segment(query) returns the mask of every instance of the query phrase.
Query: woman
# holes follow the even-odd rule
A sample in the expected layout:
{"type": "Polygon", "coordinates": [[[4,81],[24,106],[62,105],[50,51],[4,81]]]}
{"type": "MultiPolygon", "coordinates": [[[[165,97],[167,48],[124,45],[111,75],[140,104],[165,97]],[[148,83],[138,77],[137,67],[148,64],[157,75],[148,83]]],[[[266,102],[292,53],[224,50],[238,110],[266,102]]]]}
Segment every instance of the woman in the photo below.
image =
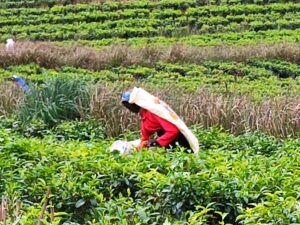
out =
{"type": "Polygon", "coordinates": [[[146,109],[141,107],[134,103],[129,102],[131,91],[129,91],[122,94],[122,104],[128,109],[132,112],[137,114],[139,113],[141,117],[141,142],[136,151],[140,151],[142,148],[146,148],[155,146],[160,147],[164,147],[168,149],[173,148],[179,146],[183,147],[187,149],[191,149],[190,145],[188,141],[185,137],[180,131],[177,126],[167,120],[162,118],[146,109]],[[157,139],[152,139],[155,133],[157,135],[157,139]]]}

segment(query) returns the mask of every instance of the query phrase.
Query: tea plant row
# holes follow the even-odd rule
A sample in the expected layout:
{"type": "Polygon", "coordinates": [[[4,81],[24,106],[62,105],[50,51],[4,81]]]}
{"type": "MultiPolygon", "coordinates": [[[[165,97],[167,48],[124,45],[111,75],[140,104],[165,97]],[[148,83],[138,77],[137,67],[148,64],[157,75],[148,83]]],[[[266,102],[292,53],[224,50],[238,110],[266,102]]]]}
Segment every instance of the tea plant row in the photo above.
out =
{"type": "MultiPolygon", "coordinates": [[[[111,0],[113,1],[107,1],[109,2],[104,1],[102,8],[106,10],[111,10],[131,8],[155,8],[160,7],[163,9],[169,8],[180,9],[186,9],[187,7],[191,7],[209,5],[224,5],[247,4],[256,4],[260,5],[263,4],[267,4],[276,2],[281,3],[287,3],[292,2],[297,3],[297,0],[281,0],[277,1],[271,0],[187,0],[185,1],[181,0],[177,0],[169,1],[171,0],[155,1],[148,0],[136,1],[120,2],[111,0]]],[[[86,3],[90,2],[92,3],[96,1],[82,0],[46,0],[48,1],[42,0],[34,0],[36,1],[28,0],[1,0],[0,8],[29,8],[40,7],[51,8],[57,5],[67,5],[77,3],[86,3]]]]}
{"type": "Polygon", "coordinates": [[[269,14],[270,18],[280,14],[282,15],[290,13],[295,13],[299,12],[300,4],[272,4],[263,6],[253,5],[220,6],[210,7],[195,7],[188,8],[184,11],[177,9],[169,9],[161,10],[161,8],[151,9],[135,7],[122,9],[108,10],[103,9],[101,5],[85,4],[87,5],[58,6],[48,9],[28,8],[30,9],[10,9],[0,10],[1,20],[1,25],[10,25],[9,21],[14,21],[14,24],[25,24],[32,23],[36,24],[45,23],[74,23],[79,21],[96,22],[112,21],[126,19],[150,18],[155,19],[176,19],[184,16],[186,21],[189,19],[196,22],[199,18],[218,17],[229,17],[229,19],[233,18],[236,22],[240,22],[242,20],[247,20],[248,15],[250,20],[252,14],[269,14]],[[25,21],[21,19],[28,19],[25,21]]]}
{"type": "Polygon", "coordinates": [[[218,33],[244,31],[259,31],[283,29],[294,30],[300,28],[299,4],[271,4],[266,6],[252,5],[225,6],[211,7],[188,8],[186,11],[171,9],[166,10],[130,9],[108,12],[97,11],[97,6],[79,5],[79,9],[86,9],[78,12],[74,11],[69,12],[67,7],[57,7],[50,10],[29,9],[25,10],[6,10],[0,12],[2,16],[0,34],[2,34],[2,40],[12,35],[19,39],[27,38],[33,40],[49,40],[56,41],[75,39],[93,40],[98,39],[121,38],[147,37],[158,36],[184,36],[190,34],[197,34],[218,33]]]}
{"type": "MultiPolygon", "coordinates": [[[[191,79],[199,77],[199,78],[210,77],[217,74],[230,75],[234,77],[239,77],[251,80],[264,79],[274,76],[280,78],[292,78],[294,79],[300,77],[300,66],[292,63],[280,60],[268,60],[251,58],[247,63],[234,62],[207,61],[197,64],[183,64],[158,62],[152,67],[140,66],[114,67],[96,72],[78,68],[70,67],[65,67],[59,71],[65,73],[74,73],[81,77],[91,77],[103,80],[112,81],[112,82],[125,80],[126,78],[140,80],[155,78],[156,76],[159,80],[161,74],[167,79],[178,78],[182,78],[186,77],[191,79]]],[[[12,66],[2,71],[2,77],[6,76],[10,73],[18,73],[21,75],[29,76],[33,79],[43,79],[42,73],[44,73],[48,71],[36,64],[30,64],[28,65],[12,66]]]]}
{"type": "Polygon", "coordinates": [[[140,83],[144,83],[155,87],[167,85],[168,86],[173,85],[192,92],[200,88],[209,88],[219,93],[235,93],[246,94],[258,99],[269,96],[274,96],[280,94],[294,95],[299,93],[299,67],[295,64],[277,60],[273,61],[272,60],[266,61],[253,59],[247,64],[232,62],[205,61],[202,65],[188,64],[184,65],[167,63],[158,63],[153,67],[132,66],[128,67],[114,67],[99,71],[93,71],[71,67],[65,67],[59,70],[44,69],[34,64],[28,65],[16,66],[1,70],[2,78],[11,76],[13,74],[17,74],[26,78],[31,85],[42,82],[52,77],[64,77],[69,79],[80,78],[87,81],[93,80],[93,82],[113,84],[117,82],[130,85],[140,83]],[[289,78],[287,79],[277,79],[279,78],[289,78]]]}
{"type": "MultiPolygon", "coordinates": [[[[193,46],[197,46],[201,47],[206,46],[214,46],[227,45],[231,46],[236,45],[251,45],[259,43],[266,43],[270,44],[279,43],[296,43],[299,39],[300,31],[299,29],[293,30],[281,29],[283,30],[272,30],[260,31],[256,32],[254,31],[234,32],[236,31],[221,33],[208,33],[201,35],[194,35],[182,36],[182,34],[187,33],[184,27],[183,30],[176,32],[177,33],[176,37],[166,37],[162,36],[150,37],[119,38],[107,38],[99,40],[68,40],[56,43],[62,43],[68,45],[78,44],[97,48],[101,48],[105,46],[119,44],[124,45],[133,45],[138,47],[147,45],[156,46],[166,46],[178,43],[193,46]]],[[[5,35],[1,37],[10,37],[12,35],[5,35]]],[[[57,34],[60,38],[63,35],[59,33],[57,34]]],[[[49,39],[53,37],[49,35],[49,39]]]]}

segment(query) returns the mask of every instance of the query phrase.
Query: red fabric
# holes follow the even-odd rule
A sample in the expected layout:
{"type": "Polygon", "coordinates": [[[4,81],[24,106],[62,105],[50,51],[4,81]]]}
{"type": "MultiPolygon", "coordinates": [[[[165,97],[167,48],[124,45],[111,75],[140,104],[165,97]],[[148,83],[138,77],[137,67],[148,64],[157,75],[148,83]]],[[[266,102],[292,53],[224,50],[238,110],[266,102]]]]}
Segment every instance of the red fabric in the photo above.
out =
{"type": "Polygon", "coordinates": [[[142,140],[145,141],[149,140],[152,135],[156,132],[160,130],[164,130],[165,132],[162,136],[158,137],[157,141],[160,145],[164,147],[171,143],[177,136],[180,132],[178,128],[174,125],[166,120],[154,114],[147,110],[143,109],[141,109],[140,113],[142,118],[141,127],[142,140]]]}

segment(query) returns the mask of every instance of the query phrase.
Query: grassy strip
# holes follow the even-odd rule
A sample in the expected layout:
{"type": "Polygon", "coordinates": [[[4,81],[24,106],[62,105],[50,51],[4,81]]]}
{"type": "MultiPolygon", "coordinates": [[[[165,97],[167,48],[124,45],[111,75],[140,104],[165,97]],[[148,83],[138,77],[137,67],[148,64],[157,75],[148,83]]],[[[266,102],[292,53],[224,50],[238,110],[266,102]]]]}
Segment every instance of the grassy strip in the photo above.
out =
{"type": "MultiPolygon", "coordinates": [[[[173,87],[155,88],[148,85],[142,85],[159,97],[169,103],[172,107],[184,120],[188,125],[199,124],[205,127],[219,126],[236,134],[244,133],[248,131],[261,131],[278,137],[299,136],[300,132],[299,101],[299,97],[287,97],[282,96],[272,98],[256,103],[252,101],[251,97],[244,96],[240,96],[233,94],[217,94],[209,90],[201,89],[193,93],[185,93],[184,90],[173,87]]],[[[139,121],[136,115],[132,116],[120,105],[119,94],[121,91],[115,92],[109,89],[104,88],[100,88],[92,98],[92,116],[104,122],[108,125],[106,129],[108,133],[114,136],[125,130],[135,130],[139,125],[139,121]]]]}
{"type": "MultiPolygon", "coordinates": [[[[242,96],[235,93],[229,93],[220,94],[208,89],[202,89],[192,92],[185,91],[184,87],[168,86],[160,86],[140,83],[139,85],[169,103],[172,107],[184,120],[188,125],[201,124],[204,128],[215,126],[222,127],[231,132],[237,134],[244,133],[248,131],[261,131],[279,137],[299,137],[300,132],[299,95],[293,96],[285,95],[268,98],[255,102],[251,94],[242,96]]],[[[136,131],[139,126],[139,116],[130,114],[120,103],[120,94],[133,84],[119,82],[114,85],[109,85],[105,84],[92,88],[86,85],[72,85],[77,82],[75,78],[71,81],[62,78],[43,81],[47,85],[33,91],[29,95],[10,93],[14,98],[8,99],[5,92],[9,92],[5,86],[4,95],[0,95],[0,111],[4,114],[8,114],[12,111],[20,117],[26,123],[36,120],[40,120],[49,127],[55,126],[65,120],[94,118],[103,123],[108,136],[115,136],[120,134],[127,130],[131,130],[136,131]],[[83,92],[75,97],[69,94],[68,89],[73,86],[79,90],[90,90],[90,96],[87,100],[87,93],[83,92]],[[56,85],[63,80],[66,82],[61,85],[56,85]],[[16,104],[22,101],[25,96],[24,104],[16,104]],[[48,92],[53,89],[55,92],[48,92]]]]}
{"type": "Polygon", "coordinates": [[[159,46],[145,45],[141,47],[137,47],[125,45],[116,45],[110,46],[97,50],[85,47],[71,46],[60,47],[50,43],[37,42],[17,42],[14,52],[6,52],[4,46],[0,46],[0,68],[6,68],[10,66],[35,63],[46,68],[59,68],[67,66],[78,67],[91,70],[102,70],[108,68],[119,66],[127,66],[136,65],[152,67],[160,61],[170,63],[188,63],[201,64],[205,61],[212,60],[229,61],[246,62],[253,57],[267,59],[278,59],[298,64],[300,63],[300,46],[295,43],[261,44],[241,46],[231,46],[195,47],[180,44],[176,44],[168,46],[159,46]]]}

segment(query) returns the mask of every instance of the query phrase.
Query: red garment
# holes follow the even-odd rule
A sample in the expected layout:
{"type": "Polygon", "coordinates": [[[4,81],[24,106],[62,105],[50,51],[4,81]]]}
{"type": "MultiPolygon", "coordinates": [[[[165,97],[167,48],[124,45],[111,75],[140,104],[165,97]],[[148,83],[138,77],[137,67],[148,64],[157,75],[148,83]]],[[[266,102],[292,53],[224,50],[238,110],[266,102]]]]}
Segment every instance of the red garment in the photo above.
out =
{"type": "Polygon", "coordinates": [[[149,140],[152,135],[156,132],[160,130],[164,130],[165,132],[164,134],[157,139],[157,141],[160,145],[164,147],[171,143],[177,136],[180,132],[178,128],[173,124],[166,120],[154,114],[147,110],[143,109],[141,109],[140,113],[142,121],[141,123],[141,127],[142,141],[146,141],[149,140]]]}

